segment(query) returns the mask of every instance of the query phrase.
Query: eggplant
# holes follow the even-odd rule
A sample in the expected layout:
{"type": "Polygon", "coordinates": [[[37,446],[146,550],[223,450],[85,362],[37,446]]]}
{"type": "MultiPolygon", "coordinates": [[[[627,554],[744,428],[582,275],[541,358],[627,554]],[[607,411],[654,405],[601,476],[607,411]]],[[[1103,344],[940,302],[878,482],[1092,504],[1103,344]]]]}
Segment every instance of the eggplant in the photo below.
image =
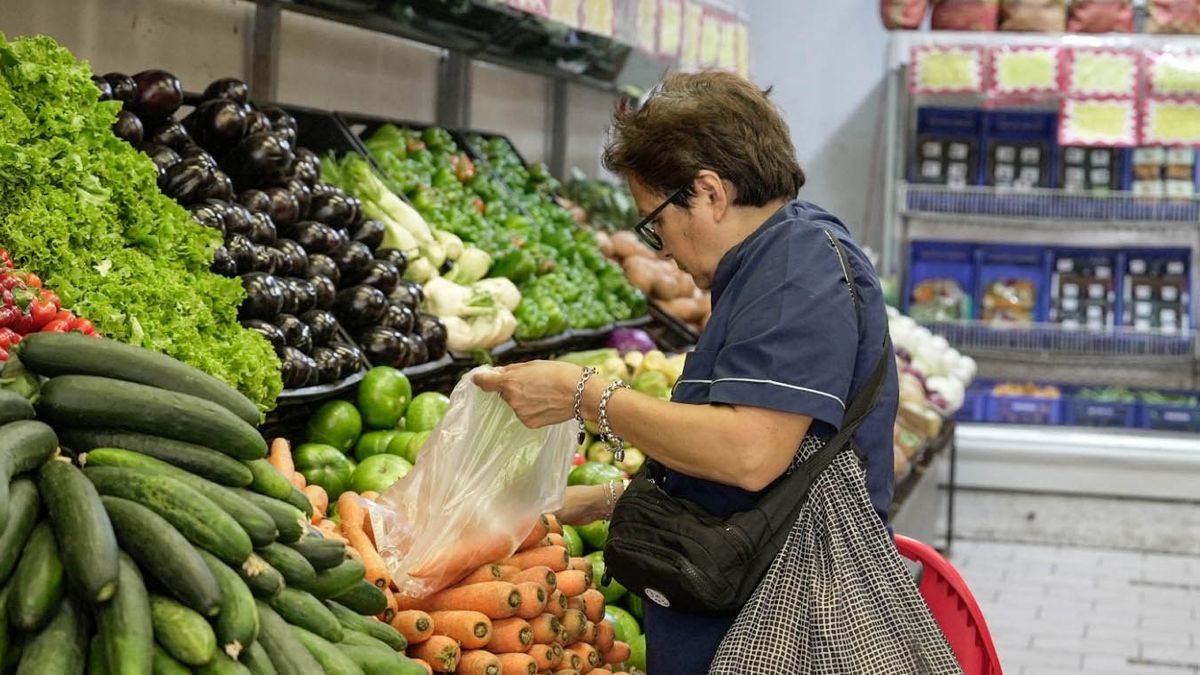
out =
{"type": "Polygon", "coordinates": [[[424,339],[419,334],[410,334],[405,336],[409,343],[411,359],[409,365],[419,365],[427,362],[431,360],[427,345],[424,339]]]}
{"type": "Polygon", "coordinates": [[[267,214],[261,213],[253,213],[250,218],[250,229],[248,236],[252,242],[258,245],[264,245],[268,246],[276,244],[277,239],[277,233],[275,225],[267,214]]]}
{"type": "Polygon", "coordinates": [[[285,186],[295,199],[299,209],[299,214],[296,220],[306,219],[311,205],[311,192],[307,184],[298,178],[292,178],[285,186]]]}
{"type": "Polygon", "coordinates": [[[258,332],[263,335],[277,352],[287,345],[283,330],[274,324],[260,319],[251,319],[242,322],[243,327],[258,332]]]}
{"type": "Polygon", "coordinates": [[[424,293],[422,287],[414,282],[402,279],[388,295],[391,302],[407,306],[414,312],[418,312],[424,300],[424,293]]]}
{"type": "Polygon", "coordinates": [[[428,360],[435,361],[445,356],[447,335],[445,326],[438,317],[430,314],[420,313],[417,318],[416,332],[424,341],[428,350],[428,360]]]}
{"type": "Polygon", "coordinates": [[[124,109],[118,112],[116,121],[112,124],[113,134],[132,145],[136,146],[142,143],[144,132],[143,122],[132,112],[124,109]]]}
{"type": "Polygon", "coordinates": [[[322,346],[313,348],[311,356],[317,367],[318,383],[326,384],[342,380],[342,361],[336,350],[322,346]]]}
{"type": "Polygon", "coordinates": [[[354,222],[356,213],[355,204],[348,195],[339,190],[328,194],[313,195],[309,213],[309,219],[326,224],[339,229],[344,229],[348,227],[354,222]]]}
{"type": "Polygon", "coordinates": [[[310,254],[330,253],[344,245],[346,241],[345,236],[340,232],[326,225],[313,221],[303,221],[295,225],[289,232],[290,237],[296,240],[310,254]]]}
{"type": "Polygon", "coordinates": [[[328,277],[314,274],[310,274],[307,278],[308,282],[313,285],[316,295],[316,308],[324,310],[328,310],[332,308],[336,300],[337,288],[334,282],[328,277]]]}
{"type": "Polygon", "coordinates": [[[181,160],[180,155],[174,150],[166,146],[151,142],[144,142],[138,147],[144,154],[148,155],[159,168],[164,170],[181,160]]]}
{"type": "Polygon", "coordinates": [[[361,200],[351,195],[347,197],[347,201],[352,211],[352,213],[348,227],[354,229],[363,219],[363,205],[361,200]]]}
{"type": "Polygon", "coordinates": [[[281,362],[281,371],[284,389],[299,389],[315,384],[318,376],[317,365],[313,359],[294,347],[286,346],[277,352],[281,362]]]}
{"type": "Polygon", "coordinates": [[[256,212],[270,213],[272,207],[272,203],[269,195],[265,192],[255,189],[242,191],[238,196],[239,203],[251,211],[256,212]]]}
{"type": "Polygon", "coordinates": [[[202,103],[186,118],[185,123],[193,138],[204,147],[217,154],[222,154],[241,140],[245,133],[246,123],[245,113],[240,104],[228,99],[212,99],[202,103]]]}
{"type": "Polygon", "coordinates": [[[274,247],[279,253],[279,259],[277,263],[277,271],[282,275],[294,277],[302,277],[307,273],[308,259],[305,250],[294,240],[281,238],[276,240],[274,247]]]}
{"type": "Polygon", "coordinates": [[[267,106],[259,109],[267,118],[270,122],[272,128],[272,132],[286,139],[293,145],[297,139],[298,129],[295,119],[289,113],[275,106],[267,106]]]}
{"type": "Polygon", "coordinates": [[[328,277],[336,285],[340,284],[341,278],[340,271],[333,260],[329,256],[322,254],[310,254],[308,257],[308,271],[310,275],[314,274],[328,277]]]}
{"type": "Polygon", "coordinates": [[[182,205],[186,206],[200,201],[206,197],[206,193],[215,179],[215,169],[209,164],[198,158],[188,158],[180,161],[167,170],[166,185],[163,191],[182,205]]]}
{"type": "Polygon", "coordinates": [[[368,361],[376,366],[399,366],[408,356],[407,345],[401,334],[393,329],[380,326],[371,326],[358,334],[356,339],[368,361]]]}
{"type": "Polygon", "coordinates": [[[354,229],[351,238],[355,241],[360,241],[368,246],[373,252],[379,248],[383,241],[386,227],[382,222],[375,220],[364,220],[354,229]]]}
{"type": "Polygon", "coordinates": [[[361,350],[357,346],[341,343],[331,344],[331,347],[337,354],[342,363],[342,372],[343,376],[348,376],[359,371],[363,366],[363,355],[361,350]]]}
{"type": "Polygon", "coordinates": [[[222,165],[240,188],[260,188],[281,183],[287,178],[295,157],[291,144],[270,133],[259,132],[245,137],[225,155],[222,165]]]}
{"type": "Polygon", "coordinates": [[[373,260],[370,249],[360,242],[346,242],[330,252],[330,256],[338,267],[344,278],[351,279],[364,277],[368,267],[373,260]]]}
{"type": "Polygon", "coordinates": [[[309,327],[314,346],[324,346],[330,344],[337,332],[338,323],[333,314],[326,310],[312,309],[303,313],[299,318],[309,327]]]}
{"type": "Polygon", "coordinates": [[[313,200],[322,199],[334,194],[345,195],[345,193],[339,188],[330,184],[322,182],[316,182],[310,186],[310,190],[313,200]]]}
{"type": "Polygon", "coordinates": [[[246,104],[249,98],[249,92],[248,85],[243,81],[237,78],[227,77],[212,81],[205,89],[202,95],[203,99],[228,99],[240,105],[246,104]]]}
{"type": "Polygon", "coordinates": [[[299,315],[314,309],[317,302],[317,292],[312,283],[305,279],[299,278],[288,278],[286,282],[290,292],[289,309],[284,309],[290,313],[299,315]]]}
{"type": "Polygon", "coordinates": [[[112,98],[121,101],[127,109],[137,96],[137,85],[133,79],[127,75],[120,73],[112,72],[104,75],[103,79],[110,85],[112,98]]]}
{"type": "Polygon", "coordinates": [[[210,153],[200,146],[189,140],[187,145],[179,152],[181,160],[192,160],[201,161],[209,165],[214,169],[219,168],[216,161],[210,153]]]}
{"type": "Polygon", "coordinates": [[[275,318],[281,310],[283,302],[283,293],[279,284],[275,277],[261,272],[250,272],[241,276],[242,283],[245,290],[246,296],[238,311],[239,318],[244,320],[253,319],[261,319],[270,320],[275,318]]]}
{"type": "Polygon", "coordinates": [[[279,187],[266,188],[265,192],[271,200],[271,218],[279,225],[285,227],[297,222],[300,218],[300,208],[298,199],[287,188],[279,187]]]}
{"type": "Polygon", "coordinates": [[[378,260],[384,260],[395,265],[400,275],[403,276],[407,268],[408,262],[407,256],[402,250],[390,248],[377,248],[374,252],[374,257],[378,260]]]}
{"type": "Polygon", "coordinates": [[[102,77],[98,75],[92,75],[91,79],[93,83],[99,90],[99,101],[107,101],[113,99],[113,93],[111,85],[102,77]]]}
{"type": "Polygon", "coordinates": [[[300,161],[298,160],[294,166],[293,171],[293,178],[301,182],[310,187],[316,185],[320,177],[320,166],[318,161],[300,161]]]}
{"type": "Polygon", "coordinates": [[[233,257],[225,246],[220,246],[215,250],[213,263],[210,266],[210,271],[216,274],[227,277],[234,277],[238,275],[238,269],[237,264],[233,257]]]}
{"type": "Polygon", "coordinates": [[[251,242],[243,234],[230,233],[227,237],[225,246],[236,264],[238,274],[244,274],[252,271],[255,258],[255,245],[251,242]]]}
{"type": "Polygon", "coordinates": [[[388,262],[379,260],[373,260],[368,265],[365,273],[356,283],[366,284],[374,287],[386,294],[391,292],[396,286],[400,279],[400,274],[394,265],[388,262]]]}
{"type": "Polygon", "coordinates": [[[181,153],[194,143],[186,129],[177,121],[173,119],[168,119],[158,126],[145,140],[165,146],[181,153]]]}
{"type": "Polygon", "coordinates": [[[276,269],[276,263],[277,259],[275,251],[268,246],[259,246],[252,244],[253,248],[253,256],[252,270],[256,272],[261,272],[269,274],[274,274],[276,269]]]}
{"type": "Polygon", "coordinates": [[[173,115],[183,102],[183,89],[179,80],[171,73],[158,69],[141,71],[132,77],[136,87],[136,96],[131,103],[132,110],[147,123],[156,123],[173,115]]]}
{"type": "Polygon", "coordinates": [[[333,311],[338,320],[347,327],[356,328],[378,323],[385,313],[388,304],[386,296],[379,290],[369,286],[357,285],[339,291],[334,302],[333,311]]]}
{"type": "Polygon", "coordinates": [[[210,203],[199,203],[188,208],[193,219],[199,224],[206,227],[217,230],[224,236],[226,232],[226,226],[223,209],[210,203]]]}
{"type": "Polygon", "coordinates": [[[416,313],[406,305],[394,303],[390,303],[387,308],[383,317],[380,322],[380,325],[395,329],[404,334],[409,334],[413,332],[416,322],[416,313]]]}
{"type": "Polygon", "coordinates": [[[281,329],[284,335],[286,344],[308,354],[313,346],[312,337],[309,327],[296,316],[289,313],[282,313],[272,322],[281,329]]]}
{"type": "Polygon", "coordinates": [[[245,112],[245,125],[244,134],[247,135],[261,133],[269,133],[271,130],[270,122],[261,112],[252,109],[245,112]]]}
{"type": "Polygon", "coordinates": [[[235,194],[233,183],[229,176],[219,169],[213,169],[212,174],[212,179],[204,193],[205,197],[226,201],[232,200],[235,194]]]}

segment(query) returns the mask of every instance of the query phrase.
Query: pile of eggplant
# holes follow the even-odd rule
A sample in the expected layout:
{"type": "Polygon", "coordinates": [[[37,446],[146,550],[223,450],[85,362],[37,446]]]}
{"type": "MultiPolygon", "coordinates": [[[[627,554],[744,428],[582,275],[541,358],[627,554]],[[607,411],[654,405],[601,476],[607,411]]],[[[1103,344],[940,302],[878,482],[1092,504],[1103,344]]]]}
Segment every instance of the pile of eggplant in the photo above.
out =
{"type": "Polygon", "coordinates": [[[124,102],[113,132],[145,152],[157,165],[159,189],[188,209],[197,222],[222,232],[226,244],[217,250],[212,271],[229,277],[240,276],[247,295],[238,312],[243,325],[262,333],[274,346],[282,362],[284,387],[294,389],[337,382],[362,370],[364,353],[371,362],[406,367],[441,358],[445,353],[445,328],[436,317],[420,314],[421,286],[401,279],[408,264],[403,251],[381,248],[384,224],[363,217],[361,202],[336,187],[320,182],[320,161],[315,153],[298,145],[296,119],[278,107],[252,105],[246,83],[229,77],[211,82],[189,114],[176,119],[185,99],[180,81],[163,70],[148,70],[130,77],[116,72],[93,78],[104,97],[124,102]],[[349,329],[363,348],[344,340],[342,329],[349,329]]]}

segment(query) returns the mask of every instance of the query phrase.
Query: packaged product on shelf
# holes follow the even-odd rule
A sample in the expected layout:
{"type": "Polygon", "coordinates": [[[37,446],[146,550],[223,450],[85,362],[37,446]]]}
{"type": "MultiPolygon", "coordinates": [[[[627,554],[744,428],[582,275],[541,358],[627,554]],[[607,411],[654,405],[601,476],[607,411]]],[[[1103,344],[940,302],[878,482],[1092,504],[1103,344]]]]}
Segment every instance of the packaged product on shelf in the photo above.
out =
{"type": "Polygon", "coordinates": [[[984,120],[985,130],[984,145],[985,167],[984,181],[986,185],[1018,189],[1044,188],[1051,187],[1056,164],[1058,115],[1053,113],[1014,111],[993,111],[985,114],[984,120]]]}
{"type": "Polygon", "coordinates": [[[946,242],[914,242],[910,248],[909,285],[906,311],[917,321],[937,321],[973,319],[974,275],[974,249],[972,245],[946,242]]]}
{"type": "Polygon", "coordinates": [[[1121,151],[1115,148],[1097,147],[1066,146],[1059,149],[1059,177],[1058,186],[1067,191],[1099,191],[1120,189],[1121,181],[1120,159],[1122,155],[1121,151]]]}
{"type": "Polygon", "coordinates": [[[1005,31],[1024,32],[1039,32],[1058,33],[1063,32],[1066,22],[1066,0],[1000,0],[1000,29],[1005,31]]]}
{"type": "Polygon", "coordinates": [[[1121,325],[1130,326],[1140,331],[1184,332],[1191,328],[1190,277],[1190,251],[1186,249],[1123,251],[1121,258],[1122,277],[1121,290],[1121,325]]]}
{"type": "Polygon", "coordinates": [[[933,30],[970,31],[993,31],[997,30],[999,9],[998,4],[999,0],[933,0],[932,25],[933,30]]]}
{"type": "Polygon", "coordinates": [[[1193,0],[1147,0],[1147,20],[1145,29],[1147,33],[1184,34],[1193,34],[1200,33],[1200,4],[1193,0]]]}
{"type": "Polygon", "coordinates": [[[1050,300],[1048,322],[1061,324],[1064,328],[1100,331],[1115,326],[1116,304],[1116,286],[1115,279],[1116,261],[1114,252],[1094,250],[1054,250],[1052,254],[1049,296],[1050,300]]]}
{"type": "Polygon", "coordinates": [[[1135,13],[1133,0],[1072,0],[1067,26],[1067,32],[1078,33],[1130,33],[1135,31],[1135,13]]]}
{"type": "Polygon", "coordinates": [[[1021,246],[981,246],[976,251],[977,267],[979,271],[977,292],[978,296],[979,318],[986,322],[1001,325],[1029,325],[1043,318],[1046,253],[1041,248],[1021,246]]]}
{"type": "Polygon", "coordinates": [[[903,29],[910,30],[919,28],[924,19],[930,0],[881,0],[880,11],[882,20],[886,29],[890,30],[903,29]]]}
{"type": "Polygon", "coordinates": [[[917,183],[946,185],[950,187],[963,187],[977,185],[979,176],[980,136],[982,129],[982,112],[972,109],[925,107],[918,110],[916,143],[910,181],[917,183]]]}
{"type": "Polygon", "coordinates": [[[1189,198],[1196,194],[1196,174],[1195,170],[1196,160],[1195,151],[1189,148],[1170,148],[1166,150],[1163,174],[1165,196],[1189,198]]]}

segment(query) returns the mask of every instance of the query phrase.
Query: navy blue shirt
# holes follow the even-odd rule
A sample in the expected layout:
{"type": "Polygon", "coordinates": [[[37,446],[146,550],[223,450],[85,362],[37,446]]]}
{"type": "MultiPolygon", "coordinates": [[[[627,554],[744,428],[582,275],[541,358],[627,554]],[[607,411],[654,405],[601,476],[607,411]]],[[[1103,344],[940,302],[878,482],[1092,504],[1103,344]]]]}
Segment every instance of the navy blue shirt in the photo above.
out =
{"type": "MultiPolygon", "coordinates": [[[[693,352],[689,354],[671,399],[681,403],[746,405],[812,416],[810,433],[827,438],[839,429],[847,405],[871,374],[881,354],[887,318],[879,280],[873,267],[840,220],[813,204],[797,200],[786,205],[720,260],[711,288],[713,313],[693,352]],[[846,281],[846,273],[826,233],[843,243],[862,299],[862,315],[857,314],[846,281]]],[[[704,673],[734,618],[684,614],[645,602],[648,666],[655,675],[704,673]]],[[[898,404],[898,387],[893,358],[888,355],[891,370],[879,402],[854,436],[866,456],[867,487],[875,509],[885,524],[894,489],[893,427],[898,404]]],[[[749,509],[762,494],[669,471],[663,488],[671,494],[691,500],[718,516],[749,509]]],[[[736,447],[718,451],[738,452],[736,447]]]]}

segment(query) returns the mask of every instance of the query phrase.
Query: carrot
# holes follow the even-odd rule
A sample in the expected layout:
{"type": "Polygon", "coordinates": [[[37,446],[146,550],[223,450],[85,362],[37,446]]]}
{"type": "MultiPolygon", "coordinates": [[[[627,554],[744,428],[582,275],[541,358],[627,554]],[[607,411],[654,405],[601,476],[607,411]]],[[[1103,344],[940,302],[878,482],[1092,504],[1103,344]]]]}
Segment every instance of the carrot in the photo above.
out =
{"type": "Polygon", "coordinates": [[[551,644],[557,640],[561,631],[561,623],[558,618],[553,615],[547,613],[533,619],[529,622],[533,633],[533,642],[536,644],[551,644]]]}
{"type": "Polygon", "coordinates": [[[414,646],[410,645],[408,655],[428,662],[436,673],[454,673],[460,654],[460,648],[456,641],[446,636],[434,635],[423,642],[414,646]]]}
{"type": "Polygon", "coordinates": [[[521,593],[514,584],[499,581],[455,587],[441,591],[426,599],[426,604],[430,610],[440,611],[453,610],[468,610],[480,612],[493,620],[512,617],[516,614],[521,603],[521,593]]]}
{"type": "Polygon", "coordinates": [[[524,550],[537,545],[546,538],[549,533],[549,520],[543,515],[538,520],[518,548],[518,550],[524,550]]]}
{"type": "Polygon", "coordinates": [[[316,524],[316,526],[321,532],[324,537],[345,543],[348,543],[346,539],[342,534],[336,522],[327,518],[316,524]]]}
{"type": "Polygon", "coordinates": [[[564,669],[553,672],[552,675],[580,675],[580,671],[573,669],[564,669]]]}
{"type": "Polygon", "coordinates": [[[410,658],[410,660],[425,669],[427,675],[432,675],[434,671],[430,665],[430,664],[425,661],[420,659],[410,658]]]}
{"type": "Polygon", "coordinates": [[[603,662],[600,653],[595,650],[591,645],[581,642],[577,642],[565,648],[567,652],[573,652],[579,655],[583,665],[581,672],[586,673],[598,666],[603,662]]]}
{"type": "Polygon", "coordinates": [[[599,591],[595,589],[588,589],[578,596],[568,598],[568,608],[583,611],[589,621],[598,622],[603,620],[605,607],[604,595],[599,591]]]}
{"type": "Polygon", "coordinates": [[[546,538],[549,543],[549,545],[556,546],[566,547],[566,543],[563,535],[551,533],[546,538]]]}
{"type": "Polygon", "coordinates": [[[313,519],[314,523],[319,523],[325,516],[329,507],[329,497],[326,491],[320,485],[309,485],[302,489],[314,509],[314,515],[313,519]]]}
{"type": "Polygon", "coordinates": [[[296,472],[291,450],[291,444],[284,438],[280,437],[272,440],[269,453],[267,459],[270,464],[285,476],[290,476],[296,472]]]}
{"type": "Polygon", "coordinates": [[[531,647],[529,654],[536,661],[538,672],[552,670],[561,662],[561,655],[557,655],[552,645],[546,644],[536,644],[531,647]]]}
{"type": "Polygon", "coordinates": [[[584,666],[584,661],[580,654],[576,652],[564,649],[560,663],[559,665],[570,672],[579,672],[584,666]]]}
{"type": "Polygon", "coordinates": [[[590,675],[613,675],[612,671],[606,668],[596,668],[589,671],[590,675]]]}
{"type": "Polygon", "coordinates": [[[524,653],[506,653],[497,655],[501,665],[501,675],[536,675],[537,671],[537,664],[534,658],[524,653]]]}
{"type": "Polygon", "coordinates": [[[594,644],[599,651],[606,652],[612,648],[615,638],[615,631],[614,626],[610,621],[606,620],[596,624],[596,635],[594,644]]]}
{"type": "Polygon", "coordinates": [[[547,600],[546,612],[551,614],[557,618],[562,619],[567,608],[567,599],[560,591],[554,591],[547,600]]]}
{"type": "Polygon", "coordinates": [[[557,577],[555,572],[548,567],[544,566],[537,566],[521,571],[513,576],[511,582],[515,584],[519,584],[527,582],[532,582],[537,584],[543,588],[548,595],[554,592],[557,586],[557,577]]]}
{"type": "Polygon", "coordinates": [[[462,652],[455,674],[460,675],[501,675],[502,667],[498,658],[489,652],[478,650],[468,650],[462,652]]]}
{"type": "Polygon", "coordinates": [[[379,493],[375,491],[364,491],[359,495],[364,499],[374,502],[378,501],[379,497],[379,493]]]}
{"type": "Polygon", "coordinates": [[[487,650],[497,654],[512,653],[523,653],[528,651],[532,642],[532,629],[527,621],[519,618],[511,618],[493,622],[492,638],[487,645],[487,650]]]}
{"type": "Polygon", "coordinates": [[[419,610],[398,611],[390,622],[391,626],[401,633],[410,644],[418,644],[429,639],[433,631],[433,625],[429,614],[419,610]]]}
{"type": "Polygon", "coordinates": [[[389,586],[382,589],[387,599],[388,605],[384,612],[377,616],[378,619],[386,623],[390,621],[395,615],[397,611],[396,604],[396,596],[389,586]]]}
{"type": "Polygon", "coordinates": [[[292,485],[298,489],[303,490],[307,485],[307,481],[303,474],[299,472],[294,472],[287,476],[292,485]]]}
{"type": "Polygon", "coordinates": [[[564,644],[570,644],[579,641],[585,631],[587,620],[584,614],[578,610],[569,609],[561,620],[562,629],[567,635],[568,639],[564,644]]]}
{"type": "Polygon", "coordinates": [[[603,662],[607,664],[617,664],[626,662],[630,657],[631,652],[630,647],[627,643],[620,641],[614,641],[612,648],[603,653],[602,658],[603,662]]]}
{"type": "Polygon", "coordinates": [[[460,642],[463,648],[469,650],[480,649],[487,645],[492,636],[492,622],[484,615],[478,612],[458,610],[430,612],[430,617],[433,623],[433,634],[450,637],[460,642]]]}
{"type": "Polygon", "coordinates": [[[598,635],[598,625],[590,620],[586,622],[584,634],[580,641],[594,646],[598,635]]]}
{"type": "Polygon", "coordinates": [[[500,566],[493,563],[489,563],[480,567],[468,575],[457,584],[463,586],[478,583],[503,580],[502,570],[500,566]]]}
{"type": "Polygon", "coordinates": [[[557,518],[554,514],[546,514],[545,517],[549,525],[549,532],[562,535],[563,531],[562,527],[557,518]]]}
{"type": "Polygon", "coordinates": [[[592,581],[594,580],[594,571],[591,562],[585,558],[579,557],[573,557],[568,562],[568,570],[574,570],[581,571],[585,573],[587,577],[589,586],[592,585],[592,581]]]}
{"type": "Polygon", "coordinates": [[[546,566],[557,572],[566,570],[569,560],[569,556],[566,549],[560,546],[549,546],[535,548],[515,554],[503,562],[524,569],[539,566],[546,566]]]}
{"type": "Polygon", "coordinates": [[[516,585],[521,595],[521,604],[517,611],[517,617],[528,620],[540,616],[544,611],[548,597],[546,590],[536,582],[525,582],[516,585]]]}
{"type": "Polygon", "coordinates": [[[385,562],[361,526],[348,518],[353,518],[344,510],[348,507],[355,516],[366,515],[359,504],[354,506],[343,505],[344,501],[355,502],[355,497],[344,500],[345,495],[350,493],[345,493],[338,499],[339,511],[342,515],[342,531],[348,542],[360,555],[364,566],[366,579],[381,589],[391,584],[391,578],[385,562]],[[355,509],[359,509],[362,513],[354,513],[355,509]]]}
{"type": "Polygon", "coordinates": [[[569,598],[573,598],[582,595],[588,588],[588,580],[585,572],[577,570],[567,570],[557,574],[557,591],[569,598]]]}
{"type": "Polygon", "coordinates": [[[512,541],[509,536],[496,533],[481,533],[470,536],[458,538],[454,543],[441,549],[421,566],[410,570],[410,576],[420,579],[428,579],[439,587],[450,581],[464,577],[484,564],[497,561],[512,552],[512,541]]]}
{"type": "Polygon", "coordinates": [[[523,572],[522,568],[512,565],[498,564],[502,580],[512,583],[516,583],[515,579],[523,572]]]}

